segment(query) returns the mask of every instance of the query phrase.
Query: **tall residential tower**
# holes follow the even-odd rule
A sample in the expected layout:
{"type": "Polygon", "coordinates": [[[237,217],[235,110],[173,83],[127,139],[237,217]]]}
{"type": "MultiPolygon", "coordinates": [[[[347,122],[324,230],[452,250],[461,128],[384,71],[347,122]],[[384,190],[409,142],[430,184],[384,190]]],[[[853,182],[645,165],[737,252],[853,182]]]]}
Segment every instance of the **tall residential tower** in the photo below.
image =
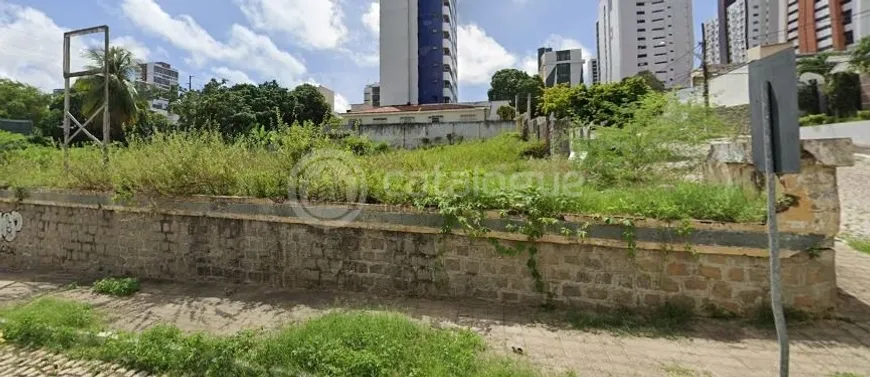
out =
{"type": "Polygon", "coordinates": [[[598,59],[601,83],[613,82],[636,75],[640,71],[650,71],[668,87],[689,86],[691,81],[691,73],[694,63],[694,30],[692,18],[692,0],[599,0],[597,29],[599,54],[598,59]]]}
{"type": "Polygon", "coordinates": [[[380,0],[380,92],[381,106],[412,104],[454,103],[458,101],[457,27],[456,0],[380,0]]]}

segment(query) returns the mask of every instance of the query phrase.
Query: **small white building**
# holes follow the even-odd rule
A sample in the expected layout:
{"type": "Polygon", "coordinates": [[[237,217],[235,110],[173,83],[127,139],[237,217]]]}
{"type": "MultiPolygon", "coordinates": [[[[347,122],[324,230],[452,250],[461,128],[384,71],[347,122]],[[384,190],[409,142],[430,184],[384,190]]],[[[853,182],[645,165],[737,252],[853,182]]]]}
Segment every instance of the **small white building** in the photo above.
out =
{"type": "Polygon", "coordinates": [[[473,122],[491,120],[498,120],[490,117],[492,111],[489,105],[484,106],[476,105],[452,104],[429,104],[427,105],[400,105],[379,107],[357,111],[352,110],[342,115],[345,125],[358,124],[362,125],[383,124],[391,124],[438,123],[473,122]]]}

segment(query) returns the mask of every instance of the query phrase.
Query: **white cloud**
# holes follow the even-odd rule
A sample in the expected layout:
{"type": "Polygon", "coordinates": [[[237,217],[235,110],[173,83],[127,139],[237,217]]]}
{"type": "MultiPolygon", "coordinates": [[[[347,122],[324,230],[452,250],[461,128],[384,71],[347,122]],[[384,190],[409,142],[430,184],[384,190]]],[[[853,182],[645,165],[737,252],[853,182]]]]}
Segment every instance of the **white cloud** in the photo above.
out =
{"type": "Polygon", "coordinates": [[[581,49],[583,53],[584,59],[590,56],[590,51],[583,45],[577,40],[562,36],[561,35],[551,34],[544,43],[544,46],[551,47],[557,50],[581,49]]]}
{"type": "Polygon", "coordinates": [[[190,58],[185,60],[190,64],[200,67],[211,60],[236,69],[249,69],[258,73],[268,79],[275,79],[287,86],[295,86],[306,71],[304,63],[285,51],[279,49],[269,37],[255,33],[241,25],[233,24],[230,29],[228,41],[222,42],[215,39],[190,16],[184,15],[173,17],[168,14],[153,0],[124,0],[121,9],[128,18],[145,31],[165,39],[176,47],[190,53],[190,58]]]}
{"type": "Polygon", "coordinates": [[[343,21],[343,14],[337,0],[237,0],[237,5],[255,28],[271,31],[286,32],[296,37],[302,46],[317,49],[331,49],[339,47],[347,37],[348,31],[343,21]]]}
{"type": "MultiPolygon", "coordinates": [[[[0,55],[0,76],[33,85],[45,91],[61,88],[63,84],[62,67],[63,55],[63,33],[69,30],[56,24],[53,20],[42,12],[33,8],[15,5],[0,1],[0,45],[4,49],[0,55]]],[[[82,55],[87,47],[99,47],[98,39],[92,37],[84,36],[71,38],[71,70],[80,71],[87,62],[82,55]]],[[[131,37],[123,36],[112,40],[113,44],[122,46],[147,56],[147,48],[131,37]]]]}
{"type": "Polygon", "coordinates": [[[233,85],[237,84],[254,83],[254,81],[245,73],[241,71],[225,67],[217,67],[212,69],[212,72],[215,77],[219,79],[225,79],[229,81],[229,84],[233,85]]]}
{"type": "Polygon", "coordinates": [[[350,109],[350,105],[348,100],[344,96],[339,93],[335,93],[334,111],[339,113],[343,113],[350,109]]]}
{"type": "Polygon", "coordinates": [[[522,60],[521,65],[521,69],[525,72],[530,75],[534,75],[539,74],[538,68],[537,55],[533,54],[528,56],[527,56],[522,60]]]}
{"type": "Polygon", "coordinates": [[[497,70],[515,66],[517,58],[475,24],[459,25],[457,38],[459,51],[458,61],[459,67],[459,79],[462,84],[484,84],[490,82],[492,76],[497,70]]]}
{"type": "Polygon", "coordinates": [[[116,46],[122,47],[126,49],[132,53],[135,59],[143,62],[148,61],[151,55],[150,49],[138,41],[133,38],[129,36],[121,36],[123,37],[116,38],[111,41],[111,45],[116,46]]]}
{"type": "Polygon", "coordinates": [[[371,3],[367,12],[362,15],[362,21],[365,26],[375,35],[379,35],[380,21],[380,6],[378,1],[371,3]]]}

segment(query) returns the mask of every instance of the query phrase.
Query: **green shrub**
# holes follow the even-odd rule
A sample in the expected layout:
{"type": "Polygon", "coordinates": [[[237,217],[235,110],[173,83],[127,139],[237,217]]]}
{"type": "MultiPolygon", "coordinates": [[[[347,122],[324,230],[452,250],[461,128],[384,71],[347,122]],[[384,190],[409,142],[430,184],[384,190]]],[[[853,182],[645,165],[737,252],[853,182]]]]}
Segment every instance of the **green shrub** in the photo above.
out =
{"type": "Polygon", "coordinates": [[[857,116],[862,120],[870,120],[870,110],[865,110],[861,111],[858,111],[857,116]]]}
{"type": "Polygon", "coordinates": [[[105,294],[115,296],[130,296],[139,291],[140,287],[139,281],[134,278],[105,278],[94,282],[92,290],[96,293],[105,294]]]}
{"type": "Polygon", "coordinates": [[[89,305],[51,298],[42,298],[30,303],[6,309],[0,311],[0,317],[6,321],[2,326],[2,336],[5,340],[30,347],[45,347],[57,350],[69,349],[82,344],[88,344],[92,341],[86,331],[95,330],[99,327],[100,321],[89,305]]]}
{"type": "Polygon", "coordinates": [[[828,116],[824,114],[816,114],[812,115],[809,115],[799,118],[799,126],[809,126],[822,125],[827,124],[835,122],[834,121],[833,117],[828,116]]]}

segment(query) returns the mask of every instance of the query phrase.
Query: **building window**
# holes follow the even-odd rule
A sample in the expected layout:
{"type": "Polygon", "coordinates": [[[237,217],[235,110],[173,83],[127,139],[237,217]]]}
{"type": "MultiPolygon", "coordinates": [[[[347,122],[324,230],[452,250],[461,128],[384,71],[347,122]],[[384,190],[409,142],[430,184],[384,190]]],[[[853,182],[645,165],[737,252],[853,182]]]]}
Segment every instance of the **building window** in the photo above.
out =
{"type": "Polygon", "coordinates": [[[463,121],[473,121],[477,119],[477,115],[475,114],[462,114],[459,118],[463,121]]]}
{"type": "Polygon", "coordinates": [[[451,55],[450,50],[449,48],[444,48],[443,51],[444,49],[444,54],[445,56],[449,56],[451,55]]]}
{"type": "Polygon", "coordinates": [[[843,12],[843,25],[848,25],[852,23],[852,11],[851,9],[843,12]]]}
{"type": "Polygon", "coordinates": [[[406,124],[411,123],[415,123],[416,122],[415,117],[401,117],[400,120],[401,123],[405,123],[406,124]]]}
{"type": "Polygon", "coordinates": [[[557,61],[566,61],[571,60],[571,54],[570,50],[565,50],[563,51],[557,51],[556,56],[557,54],[557,61]]]}
{"type": "Polygon", "coordinates": [[[443,116],[430,116],[429,119],[431,123],[441,123],[443,119],[443,116]]]}
{"type": "Polygon", "coordinates": [[[845,32],[845,43],[846,45],[850,45],[854,43],[854,34],[852,30],[845,32]]]}
{"type": "Polygon", "coordinates": [[[373,124],[386,124],[387,122],[387,118],[373,118],[372,120],[373,124]]]}
{"type": "Polygon", "coordinates": [[[571,64],[567,63],[561,63],[556,65],[556,84],[571,84],[571,64]]]}

